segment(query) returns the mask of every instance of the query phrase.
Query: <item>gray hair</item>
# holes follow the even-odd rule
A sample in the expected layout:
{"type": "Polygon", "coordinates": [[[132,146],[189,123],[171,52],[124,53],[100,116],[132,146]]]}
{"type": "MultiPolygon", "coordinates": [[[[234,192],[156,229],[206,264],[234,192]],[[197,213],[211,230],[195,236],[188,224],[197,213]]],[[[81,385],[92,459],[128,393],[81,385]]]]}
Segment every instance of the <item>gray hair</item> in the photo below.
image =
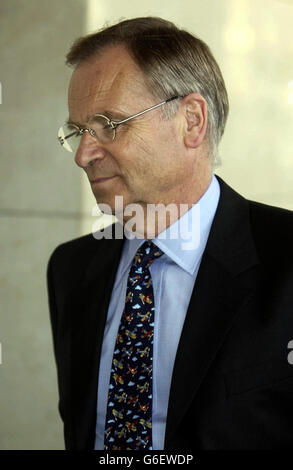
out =
{"type": "MultiPolygon", "coordinates": [[[[144,17],[121,21],[114,25],[105,27],[97,32],[77,39],[72,46],[66,57],[67,65],[78,65],[82,62],[94,56],[103,49],[108,46],[124,44],[143,73],[150,91],[154,97],[164,100],[176,95],[185,96],[193,92],[199,93],[206,100],[208,112],[208,119],[207,134],[210,158],[213,166],[218,165],[218,146],[224,131],[229,109],[228,97],[224,81],[219,67],[209,48],[203,41],[169,21],[154,17],[144,17]]],[[[162,111],[166,119],[172,118],[178,109],[180,103],[176,100],[166,105],[162,111]]]]}

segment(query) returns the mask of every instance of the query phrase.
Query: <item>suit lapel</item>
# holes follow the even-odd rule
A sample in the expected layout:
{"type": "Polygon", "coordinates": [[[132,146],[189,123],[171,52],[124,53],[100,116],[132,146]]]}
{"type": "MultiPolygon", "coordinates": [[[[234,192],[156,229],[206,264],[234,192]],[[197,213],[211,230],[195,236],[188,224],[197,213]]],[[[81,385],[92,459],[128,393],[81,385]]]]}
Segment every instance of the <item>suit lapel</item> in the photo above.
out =
{"type": "Polygon", "coordinates": [[[173,372],[169,401],[164,448],[168,448],[177,427],[195,398],[199,388],[226,336],[240,307],[253,292],[255,282],[252,267],[258,264],[258,259],[250,228],[248,202],[217,177],[220,184],[220,199],[190,301],[177,351],[173,372]]]}
{"type": "Polygon", "coordinates": [[[71,349],[70,390],[70,406],[71,428],[74,432],[72,446],[76,449],[94,449],[98,376],[102,341],[109,303],[117,269],[119,264],[124,239],[101,239],[97,244],[97,251],[90,264],[81,283],[71,291],[68,308],[70,312],[71,349]]]}

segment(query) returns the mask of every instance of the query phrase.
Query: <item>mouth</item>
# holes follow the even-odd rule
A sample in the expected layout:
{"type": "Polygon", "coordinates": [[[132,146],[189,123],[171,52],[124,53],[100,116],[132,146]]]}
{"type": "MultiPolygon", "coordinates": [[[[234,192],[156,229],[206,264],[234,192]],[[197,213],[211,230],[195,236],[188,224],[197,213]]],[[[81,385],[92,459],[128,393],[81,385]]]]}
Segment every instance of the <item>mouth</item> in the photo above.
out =
{"type": "Polygon", "coordinates": [[[94,185],[102,183],[112,179],[116,177],[114,176],[110,177],[106,177],[98,178],[91,180],[90,181],[91,185],[94,185]]]}

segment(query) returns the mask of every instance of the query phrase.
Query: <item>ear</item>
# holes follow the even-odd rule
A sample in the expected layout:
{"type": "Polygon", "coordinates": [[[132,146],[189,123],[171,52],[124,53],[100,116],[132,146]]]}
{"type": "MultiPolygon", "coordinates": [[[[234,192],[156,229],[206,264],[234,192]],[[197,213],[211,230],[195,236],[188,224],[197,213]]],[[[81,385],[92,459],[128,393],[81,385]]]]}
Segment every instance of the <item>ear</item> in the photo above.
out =
{"type": "Polygon", "coordinates": [[[196,148],[200,146],[204,139],[206,133],[208,113],[207,112],[207,105],[205,100],[200,94],[196,93],[191,93],[185,97],[182,101],[182,108],[184,120],[184,142],[186,147],[191,148],[196,148]]]}

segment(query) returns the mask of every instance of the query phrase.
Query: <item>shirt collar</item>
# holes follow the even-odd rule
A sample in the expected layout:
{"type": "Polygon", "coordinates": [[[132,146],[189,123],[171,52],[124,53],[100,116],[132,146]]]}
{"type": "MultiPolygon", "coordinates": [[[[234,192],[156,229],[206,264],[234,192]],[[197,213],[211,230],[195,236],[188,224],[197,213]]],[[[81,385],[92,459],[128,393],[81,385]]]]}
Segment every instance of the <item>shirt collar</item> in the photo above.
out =
{"type": "MultiPolygon", "coordinates": [[[[192,275],[200,261],[205,248],[212,223],[218,204],[220,193],[220,187],[215,175],[212,175],[211,181],[208,188],[198,201],[181,217],[165,230],[152,240],[164,253],[160,259],[167,257],[187,272],[192,275]],[[178,233],[178,238],[171,238],[172,234],[178,233]]],[[[137,249],[147,240],[134,237],[133,239],[126,238],[123,248],[121,262],[116,277],[116,281],[120,280],[126,270],[129,270],[137,249]]]]}

